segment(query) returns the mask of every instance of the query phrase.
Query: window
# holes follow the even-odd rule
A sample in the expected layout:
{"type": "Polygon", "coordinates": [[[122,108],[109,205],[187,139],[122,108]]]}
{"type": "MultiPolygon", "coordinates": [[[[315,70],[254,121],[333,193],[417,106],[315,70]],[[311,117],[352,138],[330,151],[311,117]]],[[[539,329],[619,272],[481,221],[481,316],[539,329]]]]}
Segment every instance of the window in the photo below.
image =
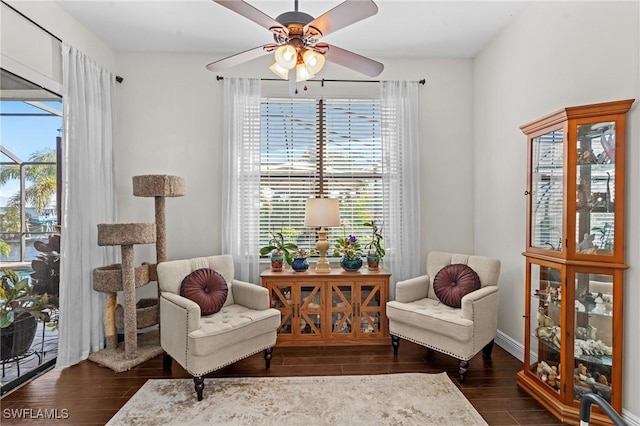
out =
{"type": "Polygon", "coordinates": [[[3,96],[0,102],[1,132],[2,143],[0,157],[0,262],[27,262],[37,257],[40,253],[34,247],[34,241],[48,242],[49,235],[56,233],[58,221],[58,206],[60,133],[62,125],[62,104],[59,97],[3,70],[2,75],[3,96]]]}
{"type": "Polygon", "coordinates": [[[315,230],[304,226],[305,199],[322,196],[339,199],[343,229],[333,229],[328,233],[331,246],[339,236],[352,234],[361,237],[369,234],[369,229],[363,226],[364,221],[382,218],[382,151],[379,100],[363,99],[320,99],[263,98],[261,104],[260,243],[266,245],[269,238],[269,231],[282,231],[287,241],[293,242],[306,250],[315,247],[315,230]]]}

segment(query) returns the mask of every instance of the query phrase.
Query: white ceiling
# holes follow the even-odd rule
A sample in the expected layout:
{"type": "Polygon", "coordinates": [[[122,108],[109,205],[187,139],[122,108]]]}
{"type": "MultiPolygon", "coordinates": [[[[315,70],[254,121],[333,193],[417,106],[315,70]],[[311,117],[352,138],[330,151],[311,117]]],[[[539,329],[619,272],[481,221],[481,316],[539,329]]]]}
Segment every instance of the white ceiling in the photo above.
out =
{"type": "MultiPolygon", "coordinates": [[[[117,52],[174,52],[232,54],[273,42],[271,33],[257,24],[209,0],[55,0],[60,6],[117,52]]],[[[366,56],[449,57],[465,58],[474,56],[526,6],[527,1],[486,1],[482,0],[460,1],[455,0],[433,1],[376,0],[379,9],[378,14],[326,36],[321,40],[366,56]]],[[[273,18],[284,12],[294,10],[294,0],[248,0],[249,3],[273,18]]],[[[317,17],[342,2],[332,0],[299,0],[299,10],[317,17]]]]}

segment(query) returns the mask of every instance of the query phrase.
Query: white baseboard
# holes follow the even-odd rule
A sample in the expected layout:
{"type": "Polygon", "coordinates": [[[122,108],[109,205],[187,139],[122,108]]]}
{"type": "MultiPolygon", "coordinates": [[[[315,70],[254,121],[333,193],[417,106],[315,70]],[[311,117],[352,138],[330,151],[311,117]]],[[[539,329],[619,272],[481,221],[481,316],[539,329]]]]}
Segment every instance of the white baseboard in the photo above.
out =
{"type": "Polygon", "coordinates": [[[640,417],[637,416],[632,413],[631,413],[623,408],[622,412],[622,416],[625,422],[630,426],[640,426],[640,417]]]}
{"type": "Polygon", "coordinates": [[[497,335],[494,342],[503,349],[516,358],[522,362],[524,361],[524,345],[498,330],[497,335]]]}
{"type": "MultiPolygon", "coordinates": [[[[497,335],[495,339],[495,343],[510,354],[522,362],[524,359],[524,345],[498,330],[497,335]]],[[[621,414],[625,422],[630,426],[640,426],[640,418],[627,410],[623,408],[621,414]]]]}

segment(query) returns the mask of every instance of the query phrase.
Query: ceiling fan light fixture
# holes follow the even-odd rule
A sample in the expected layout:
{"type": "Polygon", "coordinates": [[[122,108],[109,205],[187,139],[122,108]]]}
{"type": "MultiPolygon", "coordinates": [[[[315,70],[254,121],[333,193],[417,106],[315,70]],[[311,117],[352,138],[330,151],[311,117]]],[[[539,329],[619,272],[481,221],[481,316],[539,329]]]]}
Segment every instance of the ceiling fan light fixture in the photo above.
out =
{"type": "Polygon", "coordinates": [[[295,48],[289,45],[284,45],[277,48],[274,55],[275,61],[279,66],[287,70],[291,69],[296,66],[297,60],[297,52],[295,48]]]}
{"type": "Polygon", "coordinates": [[[286,69],[282,67],[276,62],[268,68],[279,77],[284,80],[288,80],[288,78],[289,70],[286,69]]]}
{"type": "Polygon", "coordinates": [[[306,50],[303,55],[303,60],[306,66],[308,71],[312,74],[316,74],[321,71],[325,63],[325,58],[322,54],[312,50],[306,50]]]}
{"type": "Polygon", "coordinates": [[[307,80],[311,79],[316,76],[308,70],[307,66],[303,63],[299,63],[296,67],[296,82],[306,81],[307,80]]]}

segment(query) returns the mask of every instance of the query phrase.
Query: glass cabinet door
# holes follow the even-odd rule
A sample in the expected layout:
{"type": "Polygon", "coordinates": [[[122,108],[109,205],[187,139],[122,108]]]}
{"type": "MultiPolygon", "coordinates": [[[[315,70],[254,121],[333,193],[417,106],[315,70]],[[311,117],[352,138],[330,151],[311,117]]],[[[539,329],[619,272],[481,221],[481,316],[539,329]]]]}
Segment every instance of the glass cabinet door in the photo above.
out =
{"type": "Polygon", "coordinates": [[[270,293],[271,307],[280,310],[281,314],[281,323],[277,333],[284,335],[290,335],[292,332],[292,319],[294,311],[292,301],[292,289],[291,285],[274,285],[276,284],[270,286],[270,293]]]}
{"type": "Polygon", "coordinates": [[[586,124],[577,126],[577,157],[576,168],[576,253],[613,256],[614,231],[615,173],[616,130],[614,121],[606,121],[586,124]]]}
{"type": "Polygon", "coordinates": [[[321,335],[322,331],[321,317],[322,299],[322,289],[320,284],[312,284],[310,285],[304,285],[300,287],[300,293],[297,305],[297,315],[299,318],[300,324],[300,335],[321,335]]]}
{"type": "Polygon", "coordinates": [[[372,334],[381,335],[381,305],[380,301],[381,297],[379,284],[363,284],[359,286],[360,293],[357,308],[359,316],[361,334],[372,334]]]}
{"type": "Polygon", "coordinates": [[[562,335],[561,329],[562,279],[562,270],[531,263],[531,283],[530,326],[530,363],[529,370],[551,390],[560,393],[560,374],[562,335]]]}
{"type": "Polygon", "coordinates": [[[337,283],[339,284],[332,284],[331,303],[332,334],[351,335],[353,330],[353,284],[337,283]]]}
{"type": "Polygon", "coordinates": [[[577,272],[575,276],[575,308],[573,396],[574,400],[580,400],[585,393],[597,393],[611,404],[613,334],[613,276],[609,274],[600,274],[577,272]]]}
{"type": "Polygon", "coordinates": [[[531,190],[532,201],[530,205],[531,231],[530,241],[531,247],[560,252],[563,247],[562,241],[563,237],[563,220],[564,212],[563,208],[564,174],[564,149],[563,145],[564,139],[563,129],[561,128],[532,139],[531,190]]]}

